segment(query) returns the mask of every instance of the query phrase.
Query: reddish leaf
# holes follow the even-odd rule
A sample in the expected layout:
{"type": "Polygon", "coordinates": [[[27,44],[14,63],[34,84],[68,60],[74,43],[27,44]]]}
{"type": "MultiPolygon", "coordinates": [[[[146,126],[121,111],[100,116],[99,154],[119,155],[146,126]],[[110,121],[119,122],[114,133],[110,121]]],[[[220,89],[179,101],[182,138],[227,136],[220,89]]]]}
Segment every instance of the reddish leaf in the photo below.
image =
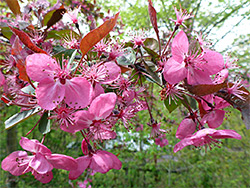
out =
{"type": "Polygon", "coordinates": [[[17,0],[5,0],[8,6],[12,12],[16,15],[20,14],[19,15],[21,14],[20,9],[20,8],[19,4],[17,0]]]}
{"type": "Polygon", "coordinates": [[[47,13],[44,17],[43,24],[46,25],[47,25],[47,26],[46,30],[59,21],[63,16],[63,15],[66,11],[66,10],[63,5],[58,9],[54,10],[53,10],[47,13]]]}
{"type": "Polygon", "coordinates": [[[19,41],[18,35],[15,39],[13,44],[11,48],[11,55],[15,55],[14,56],[16,55],[20,55],[20,53],[22,49],[22,47],[19,41]]]}
{"type": "Polygon", "coordinates": [[[152,25],[154,29],[157,34],[157,36],[159,32],[157,24],[157,14],[155,9],[154,8],[151,0],[148,0],[149,3],[148,8],[150,19],[152,25]]]}
{"type": "Polygon", "coordinates": [[[151,23],[156,33],[158,41],[160,41],[159,34],[159,32],[157,22],[157,14],[155,8],[154,8],[151,0],[148,0],[149,4],[148,5],[148,10],[150,18],[151,23]]]}
{"type": "Polygon", "coordinates": [[[16,37],[11,49],[11,53],[13,57],[14,59],[15,57],[16,63],[16,67],[18,68],[19,74],[19,78],[24,81],[29,81],[29,78],[26,72],[26,68],[25,63],[21,55],[21,52],[22,48],[20,44],[20,42],[18,36],[16,37]]]}
{"type": "Polygon", "coordinates": [[[102,25],[95,29],[91,31],[86,35],[84,37],[81,41],[80,44],[80,49],[83,54],[83,56],[86,55],[89,50],[102,39],[113,29],[116,24],[119,15],[119,11],[115,16],[115,17],[108,20],[103,23],[102,25]]]}
{"type": "Polygon", "coordinates": [[[33,43],[28,35],[24,32],[14,28],[13,29],[10,25],[9,27],[13,32],[14,33],[16,34],[25,46],[26,46],[33,51],[37,53],[43,53],[47,54],[47,52],[41,49],[33,43]]]}
{"type": "Polygon", "coordinates": [[[121,72],[122,73],[124,73],[131,70],[130,68],[123,66],[118,64],[119,68],[120,66],[121,72]]]}
{"type": "Polygon", "coordinates": [[[192,86],[187,84],[188,83],[185,83],[185,87],[189,92],[198,96],[202,96],[215,93],[219,91],[220,89],[225,88],[227,87],[227,83],[225,82],[220,84],[214,85],[207,85],[205,84],[192,86]]]}

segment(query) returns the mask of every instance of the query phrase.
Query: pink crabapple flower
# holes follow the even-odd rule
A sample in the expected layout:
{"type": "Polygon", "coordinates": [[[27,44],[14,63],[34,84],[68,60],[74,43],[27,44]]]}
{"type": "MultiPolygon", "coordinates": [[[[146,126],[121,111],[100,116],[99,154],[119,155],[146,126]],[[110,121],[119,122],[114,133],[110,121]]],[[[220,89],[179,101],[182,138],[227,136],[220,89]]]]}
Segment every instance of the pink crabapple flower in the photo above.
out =
{"type": "Polygon", "coordinates": [[[212,84],[212,80],[210,76],[211,75],[215,74],[223,69],[224,65],[224,60],[221,54],[217,52],[209,50],[204,51],[200,54],[194,53],[196,54],[188,54],[189,50],[189,44],[188,39],[184,31],[180,31],[173,40],[172,45],[171,51],[173,56],[165,63],[163,73],[165,80],[170,84],[174,84],[178,83],[187,77],[187,81],[189,85],[206,84],[212,84]]]}
{"type": "Polygon", "coordinates": [[[174,8],[176,15],[177,19],[175,20],[171,19],[169,20],[174,21],[176,26],[184,25],[182,26],[186,27],[183,22],[188,19],[193,17],[195,16],[190,14],[186,11],[188,10],[184,10],[180,9],[179,12],[175,6],[174,8]]]}
{"type": "Polygon", "coordinates": [[[83,156],[76,159],[78,166],[79,167],[74,170],[71,170],[69,174],[69,178],[70,180],[74,180],[76,179],[88,168],[92,169],[95,172],[106,173],[110,170],[113,169],[120,170],[122,165],[121,161],[117,158],[117,156],[109,152],[101,150],[97,150],[97,151],[92,153],[88,155],[83,156]]]}
{"type": "Polygon", "coordinates": [[[36,140],[29,140],[28,138],[22,137],[19,143],[23,149],[29,151],[34,155],[28,156],[27,151],[16,151],[12,153],[8,156],[2,161],[1,166],[3,170],[8,171],[15,176],[19,176],[28,172],[32,172],[36,179],[43,183],[47,183],[51,181],[53,177],[52,170],[53,168],[62,169],[69,171],[77,169],[77,164],[76,160],[71,157],[65,155],[59,154],[52,154],[50,150],[45,146],[36,140]]]}
{"type": "Polygon", "coordinates": [[[193,146],[198,147],[205,146],[205,148],[206,150],[208,146],[211,150],[211,144],[212,144],[216,146],[218,145],[216,144],[221,142],[216,139],[234,138],[237,139],[241,139],[241,135],[240,135],[236,132],[233,130],[218,130],[209,128],[205,128],[198,131],[194,134],[191,136],[187,137],[183,139],[175,145],[174,150],[175,153],[180,150],[181,150],[185,147],[191,145],[195,145],[193,146]]]}
{"type": "Polygon", "coordinates": [[[165,134],[161,134],[163,135],[159,135],[156,139],[155,137],[155,144],[161,146],[159,147],[163,147],[169,144],[168,140],[166,139],[166,135],[165,134]]]}
{"type": "Polygon", "coordinates": [[[114,135],[110,128],[111,127],[106,124],[106,119],[112,112],[114,108],[116,103],[117,97],[115,93],[104,93],[106,94],[101,94],[92,101],[88,110],[84,110],[78,111],[75,114],[75,124],[77,128],[77,130],[85,129],[90,127],[90,131],[95,134],[94,135],[94,139],[100,138],[101,139],[108,139],[116,137],[116,134],[114,135]]]}
{"type": "Polygon", "coordinates": [[[26,70],[29,77],[33,80],[39,82],[38,88],[37,86],[36,90],[36,94],[38,101],[38,103],[43,109],[50,110],[54,109],[58,104],[64,100],[67,105],[72,108],[78,109],[79,108],[85,108],[90,102],[92,98],[92,87],[90,83],[84,78],[80,77],[72,77],[70,74],[70,69],[65,64],[62,70],[56,61],[49,56],[45,54],[40,54],[34,53],[36,54],[29,55],[26,59],[26,70]]]}
{"type": "Polygon", "coordinates": [[[75,170],[71,170],[69,174],[69,178],[70,180],[74,180],[76,179],[88,168],[92,169],[94,173],[97,172],[103,173],[107,173],[109,170],[114,169],[118,170],[121,169],[122,164],[120,160],[117,157],[117,156],[109,152],[101,150],[94,151],[92,148],[85,139],[83,139],[81,148],[85,156],[80,157],[76,159],[78,166],[75,170]]]}
{"type": "Polygon", "coordinates": [[[75,25],[78,21],[77,17],[79,10],[80,12],[81,6],[78,6],[80,7],[73,9],[75,10],[69,11],[66,13],[65,12],[65,17],[69,18],[75,25]]]}

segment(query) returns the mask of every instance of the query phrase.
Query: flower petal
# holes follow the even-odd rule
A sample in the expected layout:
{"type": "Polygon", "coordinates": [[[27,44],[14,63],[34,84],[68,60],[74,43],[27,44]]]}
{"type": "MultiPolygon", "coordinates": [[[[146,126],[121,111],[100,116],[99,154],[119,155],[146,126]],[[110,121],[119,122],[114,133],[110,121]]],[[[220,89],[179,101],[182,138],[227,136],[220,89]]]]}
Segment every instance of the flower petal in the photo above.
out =
{"type": "Polygon", "coordinates": [[[84,157],[80,157],[76,159],[78,166],[78,167],[73,170],[71,170],[69,174],[69,178],[70,180],[74,180],[78,178],[84,171],[85,170],[87,169],[91,161],[91,158],[88,156],[82,156],[84,157]]]}
{"type": "Polygon", "coordinates": [[[93,91],[91,84],[84,78],[78,77],[76,77],[69,80],[68,79],[65,85],[65,100],[68,105],[73,108],[85,108],[91,102],[93,91]]]}
{"type": "Polygon", "coordinates": [[[170,58],[166,63],[164,66],[163,74],[166,81],[170,84],[174,84],[178,83],[183,80],[183,79],[187,77],[187,70],[184,62],[177,62],[174,58],[170,58]]]}
{"type": "Polygon", "coordinates": [[[45,79],[52,78],[54,77],[54,73],[60,71],[60,68],[57,62],[49,56],[45,54],[40,53],[37,53],[27,56],[26,61],[26,70],[29,77],[33,80],[38,82],[42,82],[45,79]]]}
{"type": "Polygon", "coordinates": [[[104,64],[100,66],[104,66],[105,67],[106,75],[103,81],[100,82],[100,84],[107,84],[111,83],[115,81],[120,77],[121,73],[121,68],[114,62],[107,62],[104,64]]]}
{"type": "Polygon", "coordinates": [[[215,133],[211,134],[212,137],[216,139],[232,138],[234,138],[240,140],[242,138],[241,135],[239,135],[236,131],[232,130],[217,130],[215,133]]]}
{"type": "Polygon", "coordinates": [[[181,30],[175,37],[173,40],[172,44],[172,48],[171,49],[172,55],[175,60],[180,63],[182,62],[184,58],[184,54],[187,54],[188,52],[189,44],[188,39],[185,33],[181,30]]]}
{"type": "Polygon", "coordinates": [[[25,137],[21,137],[21,140],[19,142],[20,146],[25,150],[29,151],[33,153],[35,153],[39,152],[45,155],[47,155],[51,154],[51,152],[47,147],[42,144],[37,140],[34,139],[30,140],[29,139],[25,137]]]}
{"type": "Polygon", "coordinates": [[[45,156],[39,153],[36,153],[36,154],[31,160],[29,163],[29,166],[34,169],[37,173],[42,174],[44,174],[52,170],[53,168],[53,167],[48,161],[45,157],[45,156]]]}
{"type": "Polygon", "coordinates": [[[40,83],[36,89],[36,93],[38,100],[38,104],[44,109],[49,110],[53,110],[63,99],[65,95],[65,86],[60,83],[59,78],[55,83],[55,81],[51,79],[47,79],[40,83]]]}
{"type": "Polygon", "coordinates": [[[113,154],[109,152],[100,150],[99,150],[95,153],[97,154],[93,154],[92,159],[90,166],[90,168],[97,172],[104,173],[105,173],[112,169],[115,169],[119,170],[121,168],[122,164],[120,160],[113,154]]]}
{"type": "Polygon", "coordinates": [[[52,171],[50,171],[44,174],[41,174],[37,173],[34,169],[32,172],[32,176],[33,174],[35,178],[36,179],[42,183],[48,183],[53,179],[53,175],[52,171]]]}
{"type": "Polygon", "coordinates": [[[223,56],[219,53],[214,51],[208,50],[207,49],[204,53],[203,57],[204,59],[207,63],[205,63],[202,69],[210,75],[211,75],[215,74],[223,69],[224,65],[224,61],[223,56]]]}
{"type": "Polygon", "coordinates": [[[94,114],[95,116],[95,120],[105,119],[108,115],[109,116],[113,109],[114,109],[117,98],[116,94],[114,93],[105,93],[107,94],[102,94],[95,98],[92,102],[88,110],[90,114],[94,114]]]}
{"type": "Polygon", "coordinates": [[[176,133],[176,138],[183,139],[186,137],[191,136],[194,132],[196,128],[196,123],[190,118],[186,118],[183,120],[182,121],[179,126],[176,133]]]}
{"type": "Polygon", "coordinates": [[[8,156],[2,161],[1,166],[3,170],[8,171],[13,175],[15,176],[19,176],[25,173],[30,171],[32,169],[26,169],[30,167],[28,167],[29,159],[30,161],[31,157],[27,155],[28,154],[24,151],[15,151],[8,156]]]}
{"type": "Polygon", "coordinates": [[[48,156],[47,155],[47,160],[52,164],[54,168],[59,169],[63,169],[68,171],[73,170],[77,168],[77,163],[75,159],[69,156],[64,155],[60,154],[53,154],[48,156]]]}

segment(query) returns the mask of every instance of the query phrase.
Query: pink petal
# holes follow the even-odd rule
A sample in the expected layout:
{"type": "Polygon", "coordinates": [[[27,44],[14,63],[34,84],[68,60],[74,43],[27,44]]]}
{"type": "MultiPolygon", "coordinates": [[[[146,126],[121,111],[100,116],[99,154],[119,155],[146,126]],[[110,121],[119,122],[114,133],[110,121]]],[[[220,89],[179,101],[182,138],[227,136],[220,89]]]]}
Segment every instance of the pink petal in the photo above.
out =
{"type": "Polygon", "coordinates": [[[225,82],[225,81],[228,77],[229,73],[228,69],[222,69],[221,71],[217,73],[213,81],[214,84],[219,84],[225,82]]]}
{"type": "Polygon", "coordinates": [[[184,54],[187,54],[188,52],[189,44],[188,39],[185,33],[181,30],[175,37],[173,40],[172,44],[172,48],[171,49],[172,55],[175,60],[176,61],[180,63],[184,60],[184,54]]]}
{"type": "Polygon", "coordinates": [[[26,61],[26,70],[29,77],[33,80],[38,82],[42,82],[45,79],[52,78],[53,80],[54,74],[54,73],[60,71],[60,68],[57,62],[49,56],[45,54],[40,53],[37,53],[27,56],[26,61]]]}
{"type": "Polygon", "coordinates": [[[200,70],[192,69],[194,68],[190,68],[188,69],[187,80],[188,84],[192,85],[205,84],[213,84],[212,80],[208,73],[208,72],[200,70]]]}
{"type": "Polygon", "coordinates": [[[232,138],[238,139],[240,140],[242,138],[241,135],[239,135],[236,131],[232,130],[217,130],[215,133],[211,134],[212,137],[216,139],[232,138]]]}
{"type": "Polygon", "coordinates": [[[214,110],[208,113],[209,114],[204,115],[201,121],[204,123],[207,123],[210,128],[218,128],[223,122],[224,117],[225,113],[225,111],[221,110],[214,110]]]}
{"type": "Polygon", "coordinates": [[[164,66],[163,75],[166,81],[170,84],[174,84],[178,83],[184,79],[187,75],[187,70],[185,66],[185,63],[183,62],[180,63],[176,61],[175,60],[174,58],[170,58],[166,63],[164,66]]]}
{"type": "Polygon", "coordinates": [[[119,170],[121,168],[122,164],[120,160],[113,154],[109,152],[100,150],[99,150],[95,153],[97,154],[93,154],[92,159],[92,161],[90,165],[90,168],[97,172],[104,173],[105,173],[112,169],[116,169],[119,170]]]}
{"type": "Polygon", "coordinates": [[[53,179],[53,175],[52,171],[50,171],[44,174],[40,174],[33,170],[32,173],[34,175],[35,179],[36,179],[42,183],[48,183],[53,179]]]}
{"type": "Polygon", "coordinates": [[[104,66],[106,71],[108,75],[109,76],[106,76],[104,80],[99,83],[102,84],[109,84],[115,81],[119,78],[121,74],[121,70],[119,66],[114,62],[107,62],[104,64],[100,66],[104,66]]]}
{"type": "Polygon", "coordinates": [[[64,155],[60,154],[53,154],[49,156],[47,156],[47,160],[52,164],[54,168],[59,169],[63,169],[68,171],[73,170],[77,168],[77,163],[75,159],[69,156],[64,155]]]}
{"type": "Polygon", "coordinates": [[[94,88],[93,89],[93,94],[92,99],[93,99],[100,95],[100,94],[104,94],[104,90],[102,86],[100,84],[96,83],[94,88]]]}
{"type": "Polygon", "coordinates": [[[5,78],[1,71],[0,72],[0,86],[2,86],[5,82],[5,78]]]}
{"type": "Polygon", "coordinates": [[[95,120],[105,119],[105,118],[109,116],[113,109],[114,109],[117,98],[116,94],[114,93],[105,93],[107,94],[102,94],[95,98],[92,102],[88,110],[90,114],[94,114],[95,116],[95,120]]]}
{"type": "Polygon", "coordinates": [[[176,138],[183,139],[186,137],[191,136],[194,132],[196,128],[196,123],[190,118],[186,118],[183,120],[182,121],[179,126],[176,133],[176,138]]]}
{"type": "Polygon", "coordinates": [[[93,90],[91,84],[84,78],[80,77],[76,77],[66,82],[65,87],[65,100],[68,105],[73,108],[85,108],[90,102],[92,98],[92,96],[93,90]]]}
{"type": "Polygon", "coordinates": [[[74,130],[78,130],[79,128],[79,130],[87,128],[89,128],[89,126],[93,123],[92,119],[93,120],[95,116],[94,114],[90,114],[89,111],[83,110],[79,111],[76,111],[78,112],[74,113],[75,118],[75,122],[76,128],[75,126],[74,130]]]}
{"type": "Polygon", "coordinates": [[[174,150],[175,153],[180,150],[181,150],[185,147],[189,145],[192,145],[193,143],[192,139],[190,138],[192,137],[187,137],[183,139],[175,145],[174,150]]]}
{"type": "Polygon", "coordinates": [[[215,74],[223,69],[224,65],[224,61],[223,57],[220,53],[213,51],[207,50],[206,52],[205,50],[203,57],[206,61],[207,63],[204,64],[203,69],[206,72],[210,75],[211,75],[215,74]]]}
{"type": "Polygon", "coordinates": [[[88,167],[91,161],[91,158],[88,156],[82,156],[84,157],[80,157],[76,159],[78,166],[78,167],[73,170],[71,170],[69,174],[69,178],[70,180],[74,180],[78,178],[88,167]]]}
{"type": "Polygon", "coordinates": [[[28,163],[31,158],[32,157],[29,157],[25,151],[15,151],[8,156],[2,161],[1,166],[3,170],[8,171],[13,175],[15,176],[19,176],[25,173],[30,171],[32,169],[29,169],[28,164],[28,163]]]}
{"type": "Polygon", "coordinates": [[[36,90],[36,94],[38,99],[38,104],[44,109],[48,110],[52,110],[63,100],[65,93],[65,86],[60,83],[59,79],[55,82],[54,80],[50,79],[45,79],[47,80],[43,80],[43,82],[39,84],[36,90]]]}
{"type": "Polygon", "coordinates": [[[29,139],[25,137],[21,137],[21,139],[19,143],[21,147],[25,150],[29,151],[33,153],[35,153],[39,152],[45,155],[47,155],[51,154],[51,152],[47,147],[42,144],[37,140],[34,139],[30,140],[29,139]]]}
{"type": "Polygon", "coordinates": [[[117,135],[116,132],[115,132],[111,130],[107,130],[107,128],[102,128],[101,126],[103,125],[100,125],[100,127],[97,134],[94,134],[94,135],[93,139],[98,140],[104,140],[115,139],[117,135]]]}
{"type": "Polygon", "coordinates": [[[36,154],[29,163],[29,166],[35,170],[36,172],[40,174],[44,174],[52,170],[53,168],[53,167],[48,161],[45,157],[45,156],[39,153],[36,153],[36,154]]]}

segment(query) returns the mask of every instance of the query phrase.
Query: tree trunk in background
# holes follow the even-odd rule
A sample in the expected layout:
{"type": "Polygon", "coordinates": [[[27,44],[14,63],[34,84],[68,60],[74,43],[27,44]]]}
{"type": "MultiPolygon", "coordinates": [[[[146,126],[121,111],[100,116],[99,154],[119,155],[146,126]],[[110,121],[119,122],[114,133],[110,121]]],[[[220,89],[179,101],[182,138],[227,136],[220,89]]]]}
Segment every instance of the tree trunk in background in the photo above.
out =
{"type": "MultiPolygon", "coordinates": [[[[17,150],[17,130],[16,126],[12,127],[11,129],[7,130],[7,137],[6,135],[7,143],[7,152],[8,154],[12,153],[12,152],[17,150]]],[[[8,172],[7,183],[7,187],[11,188],[16,187],[17,187],[17,177],[12,175],[9,173],[8,172]]]]}

